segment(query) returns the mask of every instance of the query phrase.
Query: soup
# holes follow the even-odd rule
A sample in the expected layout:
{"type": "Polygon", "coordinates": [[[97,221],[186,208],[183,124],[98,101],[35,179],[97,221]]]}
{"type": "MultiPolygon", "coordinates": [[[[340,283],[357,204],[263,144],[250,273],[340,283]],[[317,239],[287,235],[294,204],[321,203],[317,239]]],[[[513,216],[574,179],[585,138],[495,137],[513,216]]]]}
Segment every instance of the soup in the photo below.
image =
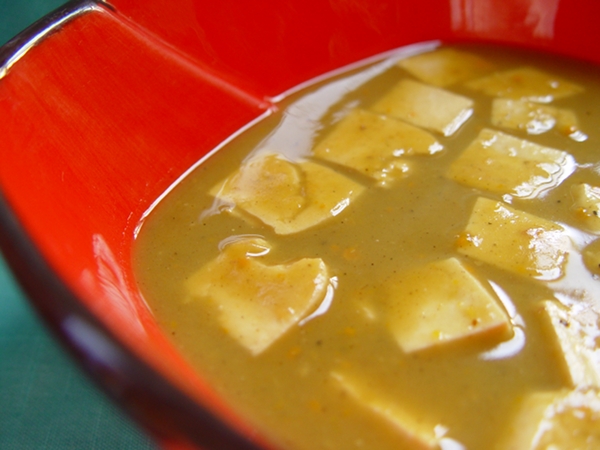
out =
{"type": "Polygon", "coordinates": [[[599,151],[600,79],[597,67],[548,55],[491,46],[440,46],[425,44],[404,49],[317,80],[277,101],[277,110],[230,139],[174,186],[142,221],[135,245],[134,265],[141,290],[161,327],[186,358],[249,423],[279,447],[289,449],[508,449],[595,448],[600,445],[600,353],[597,347],[600,300],[600,155],[599,151]]]}

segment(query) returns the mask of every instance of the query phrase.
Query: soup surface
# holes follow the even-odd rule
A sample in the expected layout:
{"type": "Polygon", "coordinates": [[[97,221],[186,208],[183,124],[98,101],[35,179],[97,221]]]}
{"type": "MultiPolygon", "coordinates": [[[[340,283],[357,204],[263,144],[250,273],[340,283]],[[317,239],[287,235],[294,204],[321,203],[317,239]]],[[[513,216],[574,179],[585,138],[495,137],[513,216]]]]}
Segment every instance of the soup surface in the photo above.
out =
{"type": "Polygon", "coordinates": [[[173,187],[141,223],[133,258],[139,286],[161,326],[191,363],[241,415],[279,447],[289,449],[600,449],[600,352],[597,347],[600,304],[600,77],[597,67],[552,56],[489,46],[436,46],[427,44],[404,49],[314,82],[276,102],[279,109],[232,138],[173,187]]]}

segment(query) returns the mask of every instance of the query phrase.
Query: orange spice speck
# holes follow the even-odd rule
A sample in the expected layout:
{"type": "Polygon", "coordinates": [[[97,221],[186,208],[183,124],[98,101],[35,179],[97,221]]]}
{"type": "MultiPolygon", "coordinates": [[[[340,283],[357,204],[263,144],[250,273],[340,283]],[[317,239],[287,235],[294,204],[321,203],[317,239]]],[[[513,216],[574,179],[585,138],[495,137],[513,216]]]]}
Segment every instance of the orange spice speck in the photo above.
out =
{"type": "Polygon", "coordinates": [[[355,261],[359,259],[360,257],[359,251],[354,247],[350,247],[345,249],[342,255],[346,260],[351,261],[355,261]]]}

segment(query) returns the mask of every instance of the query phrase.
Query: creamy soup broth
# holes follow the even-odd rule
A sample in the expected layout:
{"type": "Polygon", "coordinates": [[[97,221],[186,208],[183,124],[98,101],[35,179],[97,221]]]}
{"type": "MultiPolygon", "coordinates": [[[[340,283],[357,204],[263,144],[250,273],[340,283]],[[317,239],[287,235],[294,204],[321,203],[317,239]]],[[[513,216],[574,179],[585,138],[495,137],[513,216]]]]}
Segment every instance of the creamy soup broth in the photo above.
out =
{"type": "MultiPolygon", "coordinates": [[[[600,293],[594,244],[597,238],[594,187],[600,186],[600,79],[597,67],[552,56],[489,46],[424,47],[422,55],[450,49],[476,57],[471,73],[453,82],[454,71],[424,60],[425,73],[440,75],[435,79],[422,79],[416,67],[397,62],[415,57],[407,49],[317,81],[277,102],[277,111],[232,138],[173,187],[144,220],[135,243],[134,266],[139,287],[160,326],[185,357],[244,418],[276,445],[288,449],[477,449],[540,448],[550,442],[560,448],[592,448],[600,443],[599,368],[596,340],[600,293]],[[275,189],[273,204],[243,200],[232,177],[252,161],[262,161],[263,167],[297,167],[301,182],[311,178],[300,163],[308,161],[342,176],[340,199],[324,216],[318,211],[304,221],[270,218],[322,200],[298,197],[295,190],[275,189]],[[298,275],[302,286],[282,293],[283,309],[293,309],[287,325],[256,337],[252,327],[267,329],[270,315],[254,308],[249,331],[241,337],[231,328],[243,318],[227,316],[238,300],[222,300],[214,285],[240,282],[247,261],[260,261],[260,272],[249,272],[248,279],[260,280],[263,268],[288,267],[301,260],[316,276],[298,275]],[[426,133],[417,142],[430,142],[422,152],[399,146],[375,176],[368,162],[357,168],[330,157],[327,141],[353,112],[378,122],[380,116],[391,117],[426,133]],[[434,100],[441,110],[458,108],[448,126],[415,121],[411,111],[396,113],[397,98],[390,97],[403,79],[410,92],[450,93],[457,98],[434,100]],[[497,162],[506,179],[497,180],[484,169],[497,164],[491,157],[480,162],[460,159],[474,142],[484,149],[507,136],[520,140],[505,166],[497,162]],[[525,66],[560,80],[555,98],[527,90],[527,74],[516,73],[507,85],[480,81],[525,66]],[[490,208],[519,224],[523,213],[530,215],[516,238],[500,216],[490,219],[486,229],[476,221],[490,208]],[[531,252],[524,267],[503,256],[480,256],[489,241],[509,253],[531,252]],[[221,270],[216,262],[242,241],[251,246],[230,257],[233,265],[221,270]],[[463,308],[463,293],[456,294],[454,284],[480,294],[463,308]],[[559,153],[533,150],[521,157],[522,140],[559,153]],[[560,430],[580,430],[578,447],[560,430]],[[536,441],[533,437],[551,415],[549,431],[536,441]],[[576,425],[557,419],[562,404],[576,425]],[[475,312],[464,324],[453,314],[469,314],[481,307],[486,313],[475,312]],[[296,291],[301,298],[292,307],[284,304],[296,291]],[[450,314],[445,320],[437,311],[448,302],[450,314]],[[469,179],[478,163],[485,165],[480,176],[469,179]],[[516,177],[525,172],[526,184],[516,177]],[[213,287],[206,281],[215,275],[213,287]]],[[[261,290],[255,286],[247,289],[256,303],[261,290]]],[[[334,178],[315,172],[323,184],[334,178]]],[[[353,135],[341,146],[363,139],[353,135]]]]}

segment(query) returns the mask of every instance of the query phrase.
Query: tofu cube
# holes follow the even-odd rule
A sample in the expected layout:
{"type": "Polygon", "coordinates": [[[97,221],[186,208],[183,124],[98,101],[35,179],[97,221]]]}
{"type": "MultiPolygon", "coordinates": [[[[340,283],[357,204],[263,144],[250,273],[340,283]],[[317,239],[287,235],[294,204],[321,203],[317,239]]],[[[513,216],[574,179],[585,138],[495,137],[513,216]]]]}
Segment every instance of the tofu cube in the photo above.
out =
{"type": "Polygon", "coordinates": [[[550,343],[554,346],[559,360],[559,366],[563,372],[566,384],[570,387],[589,387],[600,388],[600,351],[597,347],[596,340],[599,336],[598,326],[596,322],[597,316],[589,311],[586,315],[586,311],[576,312],[561,305],[554,301],[548,300],[541,303],[539,307],[539,314],[550,343]]]}
{"type": "Polygon", "coordinates": [[[306,258],[280,265],[266,265],[263,260],[272,247],[261,238],[241,238],[228,243],[217,258],[203,267],[188,280],[186,286],[190,301],[203,301],[215,310],[221,327],[233,338],[255,355],[263,352],[297,323],[312,312],[325,299],[330,281],[327,265],[319,258],[306,258]]]}
{"type": "Polygon", "coordinates": [[[430,155],[440,151],[444,148],[431,134],[419,128],[388,116],[384,116],[360,109],[355,109],[339,122],[335,127],[315,148],[313,152],[316,157],[350,168],[377,181],[381,185],[386,185],[390,182],[406,176],[409,171],[409,165],[403,157],[409,155],[430,155]]]}
{"type": "Polygon", "coordinates": [[[576,163],[573,157],[564,151],[542,146],[501,132],[489,129],[483,129],[476,138],[450,166],[447,176],[457,182],[472,187],[503,195],[509,194],[515,197],[526,199],[536,198],[557,186],[575,171],[576,163]]]}
{"type": "Polygon", "coordinates": [[[403,351],[408,353],[432,348],[455,341],[469,338],[481,341],[496,341],[511,338],[512,328],[509,317],[499,302],[467,269],[457,258],[450,258],[442,261],[437,261],[403,274],[393,281],[389,287],[390,297],[390,306],[388,314],[388,323],[391,331],[403,351]]]}
{"type": "Polygon", "coordinates": [[[361,406],[394,427],[404,439],[408,447],[415,450],[438,450],[440,446],[440,440],[444,439],[443,434],[438,431],[446,428],[431,422],[426,418],[406,410],[402,405],[392,401],[384,392],[378,392],[365,382],[349,375],[338,372],[332,372],[331,376],[341,390],[361,406]]]}
{"type": "Polygon", "coordinates": [[[561,133],[574,139],[580,141],[588,139],[579,128],[577,118],[574,112],[568,109],[562,109],[527,101],[498,98],[493,100],[491,120],[493,126],[521,130],[533,135],[542,134],[554,128],[561,133]]]}
{"type": "Polygon", "coordinates": [[[557,99],[567,97],[584,91],[582,87],[554,75],[546,73],[535,68],[529,67],[523,67],[501,72],[496,72],[485,77],[467,82],[465,85],[473,90],[480,91],[489,96],[506,98],[518,100],[526,100],[539,103],[549,103],[557,99]]]}
{"type": "Polygon", "coordinates": [[[585,183],[582,183],[571,186],[571,192],[574,200],[572,208],[574,216],[585,229],[596,233],[600,232],[600,187],[590,185],[585,183]]]}
{"type": "Polygon", "coordinates": [[[527,395],[523,401],[516,415],[503,435],[504,439],[497,448],[504,450],[550,450],[595,449],[600,447],[600,399],[596,390],[586,391],[563,391],[535,392],[527,395]]]}
{"type": "Polygon", "coordinates": [[[467,97],[461,96],[439,88],[430,86],[410,79],[403,79],[394,86],[391,91],[372,106],[371,110],[377,113],[388,115],[405,121],[417,126],[432,130],[447,136],[454,134],[467,120],[473,114],[473,101],[467,97]]]}
{"type": "Polygon", "coordinates": [[[339,214],[365,190],[364,186],[322,165],[309,161],[294,163],[276,154],[262,154],[248,161],[236,172],[211,191],[219,201],[229,206],[234,213],[242,211],[272,227],[277,234],[286,235],[303,231],[339,214]]]}
{"type": "Polygon", "coordinates": [[[442,87],[480,77],[492,71],[494,67],[492,63],[476,55],[463,51],[456,50],[451,48],[442,48],[410,57],[399,61],[398,65],[423,82],[442,87]]]}
{"type": "Polygon", "coordinates": [[[558,224],[525,212],[514,209],[503,203],[480,197],[475,204],[464,232],[459,235],[456,244],[457,250],[460,254],[517,274],[541,280],[556,280],[564,275],[569,252],[571,248],[570,240],[563,228],[558,224]]]}

